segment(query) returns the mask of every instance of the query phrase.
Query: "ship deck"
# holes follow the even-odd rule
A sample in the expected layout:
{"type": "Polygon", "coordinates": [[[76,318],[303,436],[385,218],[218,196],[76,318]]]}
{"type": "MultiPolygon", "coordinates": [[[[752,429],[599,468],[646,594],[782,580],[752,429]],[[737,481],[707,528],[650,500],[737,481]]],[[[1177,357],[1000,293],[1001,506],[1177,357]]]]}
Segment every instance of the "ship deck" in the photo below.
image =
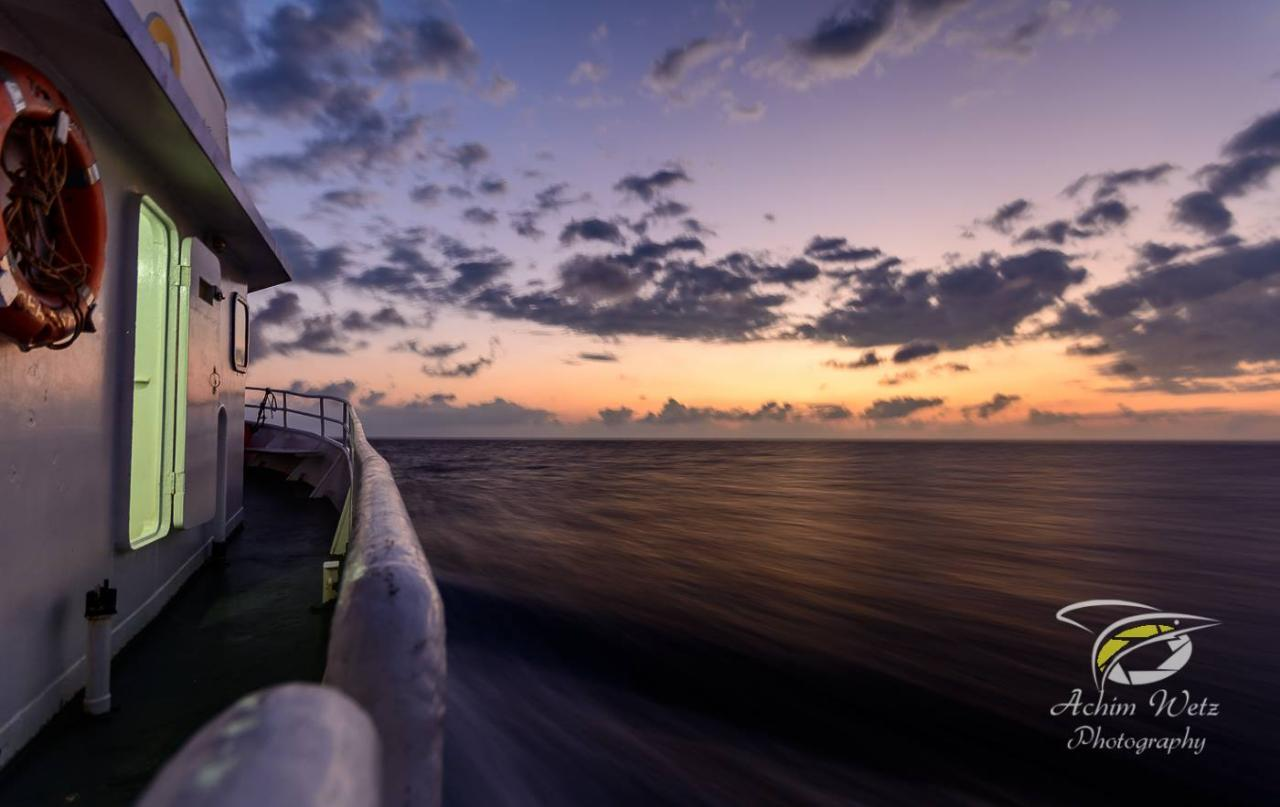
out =
{"type": "Polygon", "coordinates": [[[166,760],[207,721],[248,691],[287,681],[319,681],[324,668],[329,612],[318,608],[323,564],[339,517],[327,500],[307,498],[311,489],[270,472],[245,469],[245,526],[227,542],[225,554],[215,556],[192,576],[161,613],[114,658],[112,674],[113,710],[102,719],[83,715],[79,697],[70,702],[0,774],[0,806],[131,805],[166,760]]]}

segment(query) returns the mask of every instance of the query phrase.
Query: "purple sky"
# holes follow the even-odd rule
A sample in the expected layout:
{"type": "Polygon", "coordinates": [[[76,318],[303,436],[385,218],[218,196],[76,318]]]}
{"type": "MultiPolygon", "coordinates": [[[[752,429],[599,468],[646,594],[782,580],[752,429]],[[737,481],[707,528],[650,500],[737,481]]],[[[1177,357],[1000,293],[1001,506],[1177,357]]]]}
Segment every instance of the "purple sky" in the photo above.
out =
{"type": "Polygon", "coordinates": [[[1280,158],[1280,8],[1273,3],[914,2],[452,3],[303,0],[290,4],[192,0],[187,6],[231,100],[234,159],[294,262],[295,284],[257,296],[255,383],[335,389],[361,401],[372,430],[386,434],[667,436],[676,435],[1047,437],[1277,437],[1280,394],[1280,197],[1267,185],[1280,158]]]}

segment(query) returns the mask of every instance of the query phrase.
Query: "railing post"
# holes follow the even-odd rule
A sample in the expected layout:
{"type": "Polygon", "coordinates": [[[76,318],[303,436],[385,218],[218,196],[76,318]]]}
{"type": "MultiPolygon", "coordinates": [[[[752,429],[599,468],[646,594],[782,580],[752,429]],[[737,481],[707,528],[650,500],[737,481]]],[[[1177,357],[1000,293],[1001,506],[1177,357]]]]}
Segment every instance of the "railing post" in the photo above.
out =
{"type": "Polygon", "coordinates": [[[321,396],[319,409],[320,413],[321,435],[322,438],[326,437],[325,402],[325,398],[321,396]]]}
{"type": "Polygon", "coordinates": [[[288,391],[282,391],[283,405],[283,428],[288,428],[288,413],[289,409],[288,404],[288,391]]]}

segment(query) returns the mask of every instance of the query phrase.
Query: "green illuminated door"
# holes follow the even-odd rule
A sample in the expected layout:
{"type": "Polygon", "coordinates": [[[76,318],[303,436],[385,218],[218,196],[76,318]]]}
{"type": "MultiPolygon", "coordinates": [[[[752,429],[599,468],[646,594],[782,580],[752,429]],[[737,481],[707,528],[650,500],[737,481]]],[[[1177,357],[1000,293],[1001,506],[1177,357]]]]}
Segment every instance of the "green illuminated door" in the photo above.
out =
{"type": "Polygon", "coordinates": [[[179,440],[178,420],[185,412],[185,381],[186,327],[189,296],[182,266],[176,229],[172,222],[152,200],[144,197],[140,206],[138,240],[130,498],[129,543],[135,548],[166,536],[175,517],[175,493],[182,489],[181,471],[185,449],[185,435],[179,440]]]}

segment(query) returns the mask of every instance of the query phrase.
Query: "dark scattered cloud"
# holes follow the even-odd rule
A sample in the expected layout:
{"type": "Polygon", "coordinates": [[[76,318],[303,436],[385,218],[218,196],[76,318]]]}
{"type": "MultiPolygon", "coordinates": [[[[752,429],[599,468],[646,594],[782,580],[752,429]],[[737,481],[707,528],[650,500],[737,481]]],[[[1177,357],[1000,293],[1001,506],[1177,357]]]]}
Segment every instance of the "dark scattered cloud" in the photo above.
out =
{"type": "Polygon", "coordinates": [[[829,15],[820,19],[808,35],[791,41],[782,55],[754,60],[747,67],[749,73],[800,89],[807,89],[821,82],[854,76],[891,44],[899,55],[913,50],[935,34],[946,19],[967,4],[967,0],[865,0],[841,4],[829,15]]]}
{"type": "Polygon", "coordinates": [[[1034,427],[1048,427],[1076,423],[1083,417],[1079,413],[1060,412],[1031,408],[1028,414],[1027,423],[1034,427]]]}
{"type": "Polygon", "coordinates": [[[917,412],[942,405],[945,401],[941,398],[893,397],[895,398],[876,400],[861,413],[862,418],[875,421],[894,420],[907,417],[917,412]]]}
{"type": "Polygon", "coordinates": [[[628,407],[622,406],[617,408],[604,408],[599,410],[598,415],[602,423],[606,426],[621,426],[631,423],[635,414],[634,410],[628,407]]]}
{"type": "Polygon", "coordinates": [[[1033,206],[1031,202],[1023,198],[1019,198],[999,206],[992,216],[982,221],[991,229],[1003,234],[1010,234],[1014,225],[1029,216],[1033,206]]]}
{"type": "Polygon", "coordinates": [[[726,39],[710,37],[699,37],[679,46],[668,49],[653,63],[645,78],[646,85],[655,92],[662,94],[671,94],[677,91],[690,72],[701,66],[723,58],[743,49],[746,44],[746,36],[733,39],[726,39]]]}
{"type": "Polygon", "coordinates": [[[356,386],[354,381],[348,379],[341,381],[335,381],[320,385],[313,385],[301,380],[295,380],[289,387],[289,391],[311,395],[315,395],[350,400],[355,392],[356,386]]]}
{"type": "Polygon", "coordinates": [[[1137,254],[1143,268],[1164,264],[1194,249],[1188,245],[1178,244],[1171,244],[1148,241],[1135,248],[1137,254]]]}
{"type": "Polygon", "coordinates": [[[430,206],[439,202],[445,190],[440,185],[433,183],[426,183],[412,188],[410,192],[410,199],[414,202],[426,206],[430,206]]]}
{"type": "Polygon", "coordinates": [[[1073,220],[1059,219],[1046,224],[1026,229],[1016,239],[1016,243],[1037,242],[1050,242],[1057,245],[1063,245],[1070,239],[1085,239],[1098,237],[1126,224],[1132,216],[1133,209],[1121,200],[1113,198],[1103,198],[1092,203],[1078,214],[1073,220]]]}
{"type": "Polygon", "coordinates": [[[493,196],[505,194],[508,190],[508,186],[505,180],[497,177],[489,177],[480,181],[477,186],[477,190],[481,193],[485,195],[493,196]]]}
{"type": "Polygon", "coordinates": [[[1068,289],[1083,282],[1088,272],[1073,265],[1070,257],[1060,251],[1043,249],[1006,257],[988,253],[973,261],[942,270],[905,271],[896,266],[855,276],[852,296],[796,329],[796,337],[859,347],[926,341],[954,350],[1010,337],[1023,320],[1054,305],[1068,289]]]}
{"type": "Polygon", "coordinates": [[[658,194],[664,192],[679,183],[692,181],[684,169],[679,167],[667,167],[646,175],[629,175],[624,177],[615,184],[614,188],[621,193],[632,196],[646,202],[652,202],[658,194]]]}
{"type": "Polygon", "coordinates": [[[304,285],[319,285],[328,283],[339,278],[350,263],[348,251],[342,246],[319,248],[308,238],[299,231],[286,227],[277,227],[272,230],[277,246],[280,250],[291,273],[294,282],[304,285]]]}
{"type": "Polygon", "coordinates": [[[424,345],[419,343],[417,339],[409,339],[394,345],[391,351],[398,352],[410,352],[422,357],[439,360],[446,359],[460,352],[466,348],[466,343],[437,343],[424,345]]]}
{"type": "Polygon", "coordinates": [[[1171,218],[1176,223],[1201,232],[1209,236],[1220,235],[1230,230],[1234,223],[1234,217],[1230,210],[1225,206],[1219,197],[1208,191],[1197,191],[1184,195],[1175,201],[1171,218]]]}
{"type": "Polygon", "coordinates": [[[1064,193],[1069,196],[1077,196],[1081,191],[1090,186],[1094,187],[1093,200],[1097,202],[1116,197],[1124,188],[1160,182],[1177,168],[1170,163],[1164,162],[1145,167],[1083,175],[1065,189],[1064,193]]]}
{"type": "Polygon", "coordinates": [[[242,0],[204,0],[191,7],[190,14],[193,25],[198,30],[201,45],[216,57],[228,61],[250,59],[255,53],[244,11],[242,0]]]}
{"type": "Polygon", "coordinates": [[[1001,393],[995,393],[990,400],[976,405],[963,407],[962,411],[965,416],[975,415],[979,418],[985,420],[1002,411],[1021,400],[1020,396],[1001,393]]]}
{"type": "Polygon", "coordinates": [[[812,417],[820,421],[828,422],[848,420],[853,417],[853,412],[847,407],[841,404],[821,403],[809,404],[807,407],[812,417]]]}
{"type": "Polygon", "coordinates": [[[856,360],[844,362],[836,360],[827,360],[822,366],[838,369],[863,369],[877,366],[882,363],[875,351],[866,351],[863,355],[856,360]]]}
{"type": "Polygon", "coordinates": [[[500,397],[485,402],[458,404],[456,395],[445,392],[419,396],[403,404],[389,405],[382,401],[361,410],[361,416],[369,430],[378,434],[408,437],[439,436],[492,436],[496,434],[524,435],[531,430],[554,434],[560,425],[554,413],[541,409],[527,407],[500,397]]]}
{"type": "Polygon", "coordinates": [[[493,209],[482,208],[477,206],[473,206],[464,210],[462,214],[462,218],[469,223],[481,226],[490,226],[497,223],[498,219],[497,211],[493,209]]]}
{"type": "Polygon", "coordinates": [[[618,225],[612,222],[597,218],[589,218],[580,220],[574,220],[565,225],[559,236],[560,243],[567,246],[579,241],[598,241],[621,246],[625,244],[626,239],[618,225]]]}
{"type": "Polygon", "coordinates": [[[724,409],[712,407],[693,407],[684,405],[674,398],[669,398],[658,412],[650,412],[637,421],[644,424],[665,426],[698,424],[713,421],[746,422],[777,421],[786,421],[793,416],[794,408],[791,404],[768,401],[752,411],[740,408],[724,409]]]}
{"type": "Polygon", "coordinates": [[[780,307],[788,297],[760,292],[761,281],[748,270],[728,263],[705,264],[686,260],[647,261],[638,267],[630,254],[596,256],[575,255],[559,266],[560,287],[517,292],[507,286],[491,287],[473,297],[469,306],[503,319],[522,319],[602,336],[629,334],[671,338],[736,341],[757,338],[763,331],[781,321],[780,307]]]}
{"type": "Polygon", "coordinates": [[[489,160],[491,155],[487,147],[480,143],[472,141],[463,143],[448,151],[444,155],[445,159],[467,172],[480,164],[489,160]]]}
{"type": "Polygon", "coordinates": [[[1103,340],[1090,343],[1079,342],[1071,345],[1067,348],[1067,354],[1076,356],[1093,357],[1104,355],[1112,352],[1111,346],[1103,340]]]}
{"type": "Polygon", "coordinates": [[[416,78],[427,78],[439,81],[468,78],[478,60],[478,54],[473,42],[459,26],[452,22],[436,17],[426,17],[408,25],[400,24],[389,29],[372,56],[371,65],[376,72],[384,77],[405,81],[416,78]]]}
{"type": "Polygon", "coordinates": [[[359,188],[341,188],[325,191],[316,198],[317,206],[332,208],[337,208],[350,211],[365,209],[377,200],[377,195],[370,191],[359,188]]]}
{"type": "Polygon", "coordinates": [[[878,248],[852,246],[844,237],[832,237],[814,236],[805,248],[805,255],[815,260],[826,262],[857,262],[880,257],[884,253],[878,248]]]}
{"type": "Polygon", "coordinates": [[[899,373],[891,374],[881,378],[877,383],[883,386],[897,386],[917,380],[917,373],[914,371],[904,371],[899,373]]]}
{"type": "Polygon", "coordinates": [[[484,260],[465,261],[454,265],[453,270],[455,277],[449,287],[450,291],[456,295],[463,296],[491,283],[507,272],[511,267],[510,260],[499,256],[484,260]]]}
{"type": "Polygon", "coordinates": [[[898,348],[894,353],[892,359],[895,364],[901,364],[911,362],[918,359],[932,356],[941,352],[938,344],[930,342],[912,342],[898,348]]]}
{"type": "Polygon", "coordinates": [[[1049,333],[1072,336],[1088,336],[1111,347],[1115,360],[1101,369],[1104,374],[1129,379],[1129,389],[1159,388],[1169,392],[1193,388],[1203,379],[1238,379],[1220,389],[1237,389],[1241,384],[1269,382],[1249,369],[1249,365],[1263,365],[1280,359],[1280,287],[1280,240],[1253,245],[1239,245],[1165,263],[1088,293],[1082,305],[1063,306],[1049,333]]]}
{"type": "Polygon", "coordinates": [[[345,338],[336,315],[329,313],[303,318],[300,330],[290,339],[276,339],[271,344],[272,352],[287,355],[297,352],[306,352],[327,355],[343,355],[348,353],[350,348],[363,346],[359,344],[351,345],[345,338]]]}
{"type": "Polygon", "coordinates": [[[582,361],[601,362],[618,362],[618,357],[611,352],[579,352],[578,357],[582,361]]]}
{"type": "Polygon", "coordinates": [[[370,314],[355,309],[348,311],[341,319],[342,328],[347,331],[368,332],[379,331],[399,327],[408,327],[408,322],[395,306],[385,306],[370,314]]]}
{"type": "Polygon", "coordinates": [[[422,372],[428,376],[435,377],[458,378],[464,377],[469,378],[475,376],[480,370],[493,364],[493,358],[482,356],[468,362],[461,362],[446,366],[442,363],[435,366],[427,365],[422,368],[422,372]]]}

